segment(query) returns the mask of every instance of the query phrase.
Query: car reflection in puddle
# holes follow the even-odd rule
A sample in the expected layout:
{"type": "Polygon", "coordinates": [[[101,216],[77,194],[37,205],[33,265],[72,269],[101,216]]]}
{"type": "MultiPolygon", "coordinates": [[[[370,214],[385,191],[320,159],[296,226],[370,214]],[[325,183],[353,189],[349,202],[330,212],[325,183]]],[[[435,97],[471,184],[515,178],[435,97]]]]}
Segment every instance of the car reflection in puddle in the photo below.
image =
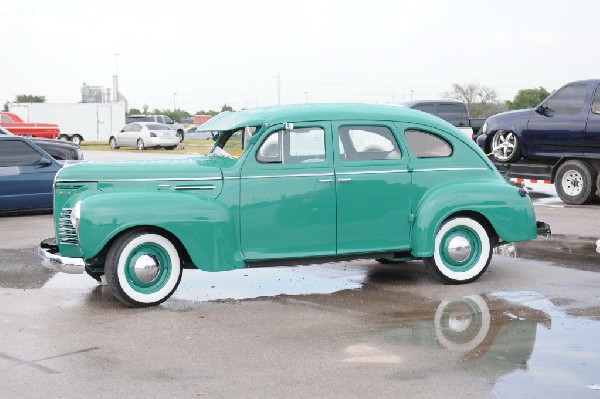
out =
{"type": "MultiPolygon", "coordinates": [[[[366,272],[361,267],[348,267],[342,263],[330,263],[326,264],[294,267],[275,267],[251,269],[244,269],[215,273],[205,272],[198,270],[184,270],[180,285],[169,301],[177,300],[195,302],[222,300],[230,300],[251,299],[261,297],[270,297],[285,294],[291,295],[306,294],[327,294],[343,290],[360,288],[366,277],[366,272]]],[[[78,275],[70,275],[62,273],[56,273],[44,284],[44,288],[88,290],[98,286],[95,280],[84,274],[78,275]]]]}

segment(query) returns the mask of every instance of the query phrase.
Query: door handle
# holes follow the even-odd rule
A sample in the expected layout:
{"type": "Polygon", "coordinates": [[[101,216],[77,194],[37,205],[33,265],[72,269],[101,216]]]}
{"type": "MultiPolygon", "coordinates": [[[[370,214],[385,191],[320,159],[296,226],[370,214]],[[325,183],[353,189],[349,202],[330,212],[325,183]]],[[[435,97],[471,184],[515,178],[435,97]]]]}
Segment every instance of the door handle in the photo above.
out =
{"type": "Polygon", "coordinates": [[[348,182],[352,180],[351,178],[339,178],[338,177],[337,182],[341,183],[344,182],[348,182]]]}
{"type": "Polygon", "coordinates": [[[333,179],[320,179],[319,182],[328,183],[332,183],[333,181],[333,179]]]}

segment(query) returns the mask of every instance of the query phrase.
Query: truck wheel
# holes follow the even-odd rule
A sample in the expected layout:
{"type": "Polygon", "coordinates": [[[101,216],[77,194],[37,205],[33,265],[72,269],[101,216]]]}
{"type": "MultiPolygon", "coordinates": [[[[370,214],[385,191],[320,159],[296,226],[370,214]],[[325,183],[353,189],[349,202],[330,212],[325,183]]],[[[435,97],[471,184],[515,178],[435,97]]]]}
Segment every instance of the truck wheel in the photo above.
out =
{"type": "Polygon", "coordinates": [[[144,150],[145,148],[145,146],[143,141],[141,138],[137,140],[137,149],[140,150],[144,150]]]}
{"type": "Polygon", "coordinates": [[[111,149],[115,150],[119,149],[119,146],[118,146],[115,138],[113,137],[112,136],[109,140],[109,145],[111,149]]]}
{"type": "Polygon", "coordinates": [[[448,284],[459,284],[468,283],[476,280],[486,271],[492,256],[492,248],[490,236],[485,227],[477,221],[468,217],[455,217],[447,220],[441,225],[435,237],[434,256],[424,259],[425,264],[435,277],[448,284]]]}
{"type": "Polygon", "coordinates": [[[492,136],[491,147],[492,156],[496,161],[504,163],[510,163],[515,162],[521,158],[521,146],[517,136],[512,132],[505,130],[499,130],[492,136]]]}
{"type": "Polygon", "coordinates": [[[77,135],[75,135],[71,137],[71,140],[73,144],[80,145],[83,140],[81,136],[77,135]]]}
{"type": "Polygon", "coordinates": [[[57,139],[60,141],[68,141],[69,139],[70,138],[66,135],[60,135],[57,139]]]}
{"type": "Polygon", "coordinates": [[[184,131],[182,130],[177,130],[176,135],[176,137],[180,138],[180,143],[184,141],[184,131]]]}
{"type": "Polygon", "coordinates": [[[596,173],[592,167],[587,162],[578,160],[569,160],[562,164],[557,171],[555,181],[555,186],[558,194],[562,201],[568,204],[581,205],[587,203],[592,200],[596,192],[596,173]]]}
{"type": "Polygon", "coordinates": [[[170,240],[161,235],[143,230],[134,230],[118,238],[112,245],[106,257],[105,266],[106,280],[115,297],[124,304],[133,307],[142,307],[160,304],[169,298],[179,285],[181,278],[181,261],[177,250],[170,240]]]}

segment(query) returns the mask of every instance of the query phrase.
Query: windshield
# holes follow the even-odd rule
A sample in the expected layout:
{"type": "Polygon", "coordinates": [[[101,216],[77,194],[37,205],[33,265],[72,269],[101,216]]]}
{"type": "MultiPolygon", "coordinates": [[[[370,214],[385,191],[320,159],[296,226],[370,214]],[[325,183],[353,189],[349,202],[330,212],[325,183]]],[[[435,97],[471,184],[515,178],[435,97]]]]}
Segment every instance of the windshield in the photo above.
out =
{"type": "Polygon", "coordinates": [[[216,144],[208,155],[223,156],[237,159],[242,155],[250,139],[258,129],[255,127],[247,127],[234,130],[220,132],[216,141],[216,144]]]}

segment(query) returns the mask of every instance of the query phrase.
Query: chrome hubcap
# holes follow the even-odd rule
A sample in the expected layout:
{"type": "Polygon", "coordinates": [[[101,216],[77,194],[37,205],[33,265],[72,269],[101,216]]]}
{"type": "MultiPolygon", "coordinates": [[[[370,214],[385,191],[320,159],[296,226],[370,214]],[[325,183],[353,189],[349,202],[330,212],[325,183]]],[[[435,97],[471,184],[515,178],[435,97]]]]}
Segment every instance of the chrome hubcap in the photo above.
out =
{"type": "Polygon", "coordinates": [[[500,131],[495,134],[493,139],[492,146],[492,150],[496,158],[500,160],[505,160],[509,159],[514,152],[517,144],[517,139],[515,135],[511,132],[504,131],[500,131]]]}
{"type": "Polygon", "coordinates": [[[156,256],[146,254],[141,256],[135,261],[134,270],[136,276],[141,282],[148,283],[154,280],[157,276],[159,272],[160,266],[160,262],[156,256]]]}
{"type": "Polygon", "coordinates": [[[463,236],[458,236],[453,238],[452,238],[448,244],[448,254],[453,261],[458,262],[462,262],[466,260],[469,256],[471,254],[472,248],[469,240],[463,236]]]}
{"type": "Polygon", "coordinates": [[[568,170],[564,175],[562,179],[562,187],[565,193],[570,196],[575,196],[581,193],[583,189],[583,180],[582,175],[578,172],[574,170],[568,170]]]}

